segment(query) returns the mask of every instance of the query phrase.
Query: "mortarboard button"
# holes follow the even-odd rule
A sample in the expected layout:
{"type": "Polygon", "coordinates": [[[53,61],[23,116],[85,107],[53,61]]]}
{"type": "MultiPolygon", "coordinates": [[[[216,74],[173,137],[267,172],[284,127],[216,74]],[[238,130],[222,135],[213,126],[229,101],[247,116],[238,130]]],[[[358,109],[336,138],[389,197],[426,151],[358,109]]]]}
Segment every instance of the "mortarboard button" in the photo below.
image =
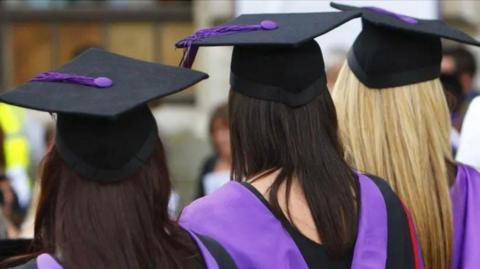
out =
{"type": "Polygon", "coordinates": [[[267,30],[273,30],[278,28],[278,24],[274,21],[268,20],[263,20],[260,24],[262,28],[262,29],[267,30]]]}
{"type": "Polygon", "coordinates": [[[95,81],[93,81],[96,86],[102,88],[106,88],[111,87],[113,83],[111,79],[107,77],[98,77],[93,80],[95,81]]]}

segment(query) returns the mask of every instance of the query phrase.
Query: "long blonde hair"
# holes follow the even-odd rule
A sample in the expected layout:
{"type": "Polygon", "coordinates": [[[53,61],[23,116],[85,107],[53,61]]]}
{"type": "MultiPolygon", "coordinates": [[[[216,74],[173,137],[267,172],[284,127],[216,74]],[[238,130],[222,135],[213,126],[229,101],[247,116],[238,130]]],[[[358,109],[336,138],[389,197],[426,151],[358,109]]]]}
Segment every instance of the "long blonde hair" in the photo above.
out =
{"type": "Polygon", "coordinates": [[[337,110],[341,137],[345,147],[347,160],[357,169],[380,176],[387,180],[392,187],[411,210],[423,252],[425,268],[432,269],[450,269],[453,235],[453,223],[447,166],[447,162],[452,161],[451,149],[449,143],[450,123],[449,112],[441,85],[438,79],[404,86],[384,89],[371,89],[360,83],[346,62],[341,70],[332,94],[337,110]]]}

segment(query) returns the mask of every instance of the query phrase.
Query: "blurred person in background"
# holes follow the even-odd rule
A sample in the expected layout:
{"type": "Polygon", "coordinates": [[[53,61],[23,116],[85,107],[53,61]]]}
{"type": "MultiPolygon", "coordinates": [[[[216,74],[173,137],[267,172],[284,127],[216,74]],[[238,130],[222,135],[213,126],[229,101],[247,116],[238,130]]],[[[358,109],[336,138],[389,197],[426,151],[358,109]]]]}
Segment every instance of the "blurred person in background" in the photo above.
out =
{"type": "Polygon", "coordinates": [[[7,176],[5,172],[4,135],[2,130],[0,129],[0,223],[0,239],[13,238],[17,236],[18,232],[18,223],[19,218],[18,213],[19,209],[18,200],[15,193],[12,188],[11,183],[7,176]]]}
{"type": "Polygon", "coordinates": [[[12,189],[9,181],[5,174],[5,158],[3,145],[4,139],[3,133],[0,128],[0,262],[6,258],[19,253],[25,253],[30,244],[30,240],[20,240],[15,238],[19,237],[20,230],[18,226],[14,224],[15,214],[17,213],[15,209],[18,208],[18,202],[12,189]]]}
{"type": "Polygon", "coordinates": [[[25,131],[26,115],[25,110],[5,104],[0,104],[0,128],[2,129],[4,136],[3,144],[5,157],[5,173],[16,196],[18,206],[14,208],[12,215],[12,219],[16,225],[20,225],[29,207],[31,198],[31,184],[28,171],[30,163],[30,144],[25,131]]]}
{"type": "Polygon", "coordinates": [[[0,264],[0,268],[82,268],[151,268],[194,269],[235,268],[223,266],[229,256],[216,241],[186,230],[170,219],[168,212],[168,203],[171,190],[171,184],[165,158],[165,154],[155,119],[147,104],[149,100],[163,97],[180,91],[208,77],[205,73],[141,61],[96,49],[92,49],[85,52],[57,71],[41,73],[28,82],[0,97],[3,102],[56,114],[56,127],[55,138],[48,151],[42,164],[40,180],[40,196],[36,215],[34,240],[29,251],[19,256],[12,257],[0,264]]]}
{"type": "Polygon", "coordinates": [[[470,103],[476,96],[480,95],[480,93],[475,87],[475,77],[477,69],[476,61],[474,56],[466,47],[454,47],[450,48],[446,48],[443,52],[441,67],[442,74],[452,75],[456,77],[460,83],[462,88],[462,93],[463,95],[459,105],[459,110],[452,114],[452,124],[460,133],[462,130],[462,123],[470,103]]]}
{"type": "Polygon", "coordinates": [[[227,104],[222,104],[215,109],[210,119],[209,128],[210,139],[214,152],[211,156],[207,158],[203,164],[200,176],[198,180],[197,198],[207,195],[218,189],[230,180],[232,155],[231,157],[229,121],[228,108],[227,104]]]}
{"type": "MultiPolygon", "coordinates": [[[[8,228],[9,224],[7,220],[7,219],[3,213],[3,209],[0,209],[0,240],[4,240],[4,239],[8,238],[8,228]]],[[[1,262],[1,258],[0,260],[1,262]]]]}
{"type": "MultiPolygon", "coordinates": [[[[461,107],[461,103],[463,100],[463,89],[459,81],[457,76],[452,75],[442,74],[440,78],[446,99],[449,110],[451,115],[457,115],[461,107]]],[[[453,126],[452,126],[450,134],[450,140],[452,147],[452,151],[454,157],[457,151],[460,144],[460,134],[458,130],[453,126]]]]}
{"type": "Polygon", "coordinates": [[[327,85],[330,90],[332,90],[334,86],[346,56],[346,52],[347,51],[342,48],[334,48],[329,54],[328,61],[329,63],[326,69],[327,81],[327,85]]]}
{"type": "MultiPolygon", "coordinates": [[[[34,227],[35,215],[37,211],[39,201],[40,189],[40,181],[38,178],[38,173],[36,173],[36,178],[32,190],[32,195],[31,204],[28,210],[24,220],[20,227],[19,233],[18,234],[18,238],[34,238],[34,227]]],[[[52,123],[45,125],[45,130],[42,144],[45,148],[43,150],[44,154],[48,151],[54,141],[55,133],[55,127],[52,123]]],[[[38,164],[37,167],[40,167],[41,163],[38,164]]]]}
{"type": "Polygon", "coordinates": [[[472,166],[480,170],[480,97],[476,97],[471,103],[466,114],[464,121],[460,138],[460,143],[457,154],[456,159],[459,162],[467,164],[472,166]]]}
{"type": "MultiPolygon", "coordinates": [[[[333,91],[333,98],[338,112],[340,128],[348,159],[351,165],[363,171],[384,177],[412,211],[414,222],[417,229],[426,269],[480,269],[480,232],[480,173],[471,167],[454,162],[450,141],[451,121],[444,90],[440,81],[440,67],[442,55],[441,38],[478,46],[480,42],[439,20],[422,20],[379,8],[367,7],[362,9],[362,30],[353,44],[333,91]]],[[[343,10],[357,10],[350,6],[334,4],[336,8],[343,10]]]]}

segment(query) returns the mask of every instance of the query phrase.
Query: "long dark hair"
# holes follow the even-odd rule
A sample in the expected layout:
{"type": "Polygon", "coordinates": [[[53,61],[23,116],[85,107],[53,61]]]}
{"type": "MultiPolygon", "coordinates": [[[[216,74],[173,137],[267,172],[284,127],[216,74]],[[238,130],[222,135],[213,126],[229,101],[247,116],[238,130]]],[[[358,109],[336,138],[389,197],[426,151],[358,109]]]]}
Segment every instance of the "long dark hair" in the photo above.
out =
{"type": "Polygon", "coordinates": [[[171,188],[164,150],[159,139],[153,154],[143,167],[136,174],[117,183],[103,184],[83,178],[68,167],[52,145],[45,158],[41,175],[41,191],[35,223],[35,234],[32,253],[23,257],[23,262],[27,258],[32,258],[42,252],[53,254],[59,257],[64,267],[69,269],[102,268],[187,268],[195,254],[193,243],[177,224],[171,221],[168,214],[168,204],[171,188]]]}
{"type": "Polygon", "coordinates": [[[286,220],[291,219],[288,204],[293,177],[297,178],[305,196],[319,235],[329,254],[333,257],[340,258],[351,254],[356,240],[358,212],[358,183],[353,172],[343,159],[341,144],[339,140],[336,114],[332,99],[327,91],[322,92],[318,97],[306,105],[295,108],[291,108],[283,104],[251,98],[240,94],[232,90],[230,93],[229,106],[233,162],[232,177],[237,181],[253,178],[279,170],[279,174],[271,186],[268,198],[276,214],[286,220]],[[279,188],[284,182],[286,187],[287,215],[283,213],[278,201],[279,188]]]}

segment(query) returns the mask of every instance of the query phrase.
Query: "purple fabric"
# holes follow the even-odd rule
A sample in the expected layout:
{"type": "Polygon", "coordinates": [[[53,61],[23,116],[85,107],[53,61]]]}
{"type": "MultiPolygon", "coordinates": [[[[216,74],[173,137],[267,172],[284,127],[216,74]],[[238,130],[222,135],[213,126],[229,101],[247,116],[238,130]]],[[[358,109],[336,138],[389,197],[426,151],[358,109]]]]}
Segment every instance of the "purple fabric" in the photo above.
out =
{"type": "MultiPolygon", "coordinates": [[[[182,226],[195,232],[209,236],[218,241],[232,256],[238,267],[243,269],[252,268],[307,269],[308,267],[302,255],[292,239],[281,223],[257,197],[242,185],[236,182],[229,182],[219,190],[210,195],[197,200],[183,210],[180,220],[182,226]]],[[[387,254],[387,213],[384,199],[380,191],[368,177],[359,174],[361,193],[361,207],[358,236],[352,265],[352,269],[376,269],[385,267],[387,254]]]]}
{"type": "Polygon", "coordinates": [[[360,183],[361,196],[360,211],[360,216],[358,232],[352,264],[352,269],[372,269],[385,268],[387,256],[388,232],[387,211],[383,196],[381,192],[372,180],[362,174],[358,174],[360,183]]]}
{"type": "Polygon", "coordinates": [[[36,261],[38,269],[63,269],[63,268],[53,257],[48,254],[45,253],[40,255],[36,258],[36,261]]]}
{"type": "Polygon", "coordinates": [[[63,82],[68,83],[79,84],[87,86],[91,86],[101,88],[106,88],[111,87],[113,83],[111,79],[106,77],[91,77],[73,74],[62,73],[58,72],[44,72],[35,76],[31,81],[50,82],[63,82]]]}
{"type": "Polygon", "coordinates": [[[370,10],[370,11],[382,14],[391,16],[408,24],[412,24],[413,25],[418,23],[417,19],[404,15],[396,13],[377,7],[367,7],[366,9],[370,10]]]}
{"type": "Polygon", "coordinates": [[[179,46],[185,48],[184,55],[181,62],[182,67],[190,68],[193,64],[196,54],[198,50],[198,47],[193,45],[193,42],[202,39],[214,36],[218,36],[231,34],[241,32],[247,32],[261,30],[273,30],[278,28],[277,22],[265,20],[258,24],[246,25],[229,25],[219,26],[208,28],[202,29],[183,39],[176,43],[179,46]]]}
{"type": "Polygon", "coordinates": [[[219,269],[219,267],[215,259],[214,258],[203,243],[202,242],[195,234],[187,230],[190,234],[191,236],[194,240],[198,247],[199,248],[204,260],[207,267],[207,269],[219,269]]]}
{"type": "Polygon", "coordinates": [[[480,173],[473,168],[462,164],[458,164],[458,170],[456,180],[450,191],[452,202],[454,221],[454,250],[452,260],[452,269],[476,269],[480,268],[480,173]]]}
{"type": "Polygon", "coordinates": [[[285,269],[290,268],[301,269],[308,268],[300,252],[291,238],[278,219],[273,216],[265,205],[252,193],[238,182],[229,182],[219,190],[210,195],[195,201],[189,206],[183,210],[180,221],[182,226],[197,233],[207,235],[218,241],[230,254],[239,268],[245,269],[262,268],[268,268],[285,269]]]}

